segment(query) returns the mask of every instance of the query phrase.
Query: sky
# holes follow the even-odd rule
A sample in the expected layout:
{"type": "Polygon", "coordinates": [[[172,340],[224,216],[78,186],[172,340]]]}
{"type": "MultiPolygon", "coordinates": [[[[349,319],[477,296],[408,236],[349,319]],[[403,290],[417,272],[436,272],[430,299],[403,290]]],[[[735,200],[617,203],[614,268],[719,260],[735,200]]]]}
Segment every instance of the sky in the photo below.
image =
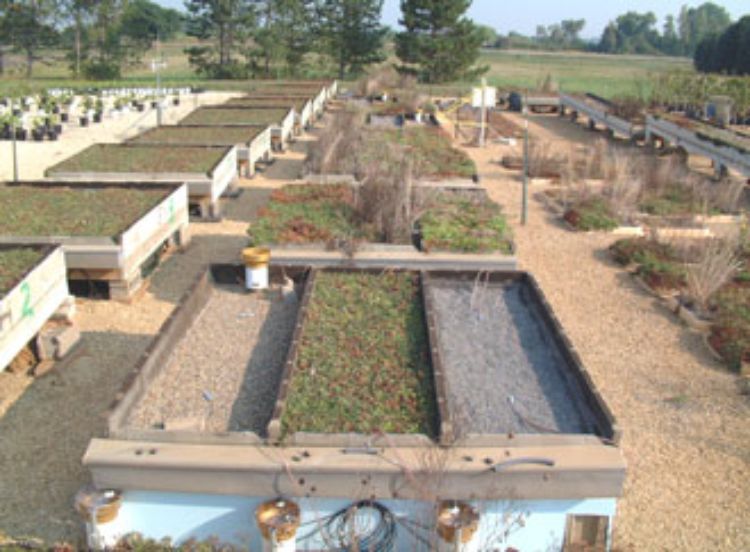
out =
{"type": "MultiPolygon", "coordinates": [[[[658,19],[660,28],[666,14],[678,15],[682,5],[698,6],[706,0],[524,0],[520,3],[509,0],[474,0],[468,14],[475,22],[490,26],[505,34],[512,30],[528,35],[534,35],[537,25],[549,25],[565,19],[586,19],[587,23],[581,35],[584,38],[598,38],[609,21],[628,11],[648,12],[653,11],[658,19]]],[[[723,5],[735,20],[743,15],[750,14],[750,0],[714,0],[718,4],[723,5]]],[[[396,28],[400,14],[400,0],[385,0],[383,15],[383,22],[396,28]]],[[[156,0],[159,4],[179,9],[183,8],[183,0],[156,0]]]]}

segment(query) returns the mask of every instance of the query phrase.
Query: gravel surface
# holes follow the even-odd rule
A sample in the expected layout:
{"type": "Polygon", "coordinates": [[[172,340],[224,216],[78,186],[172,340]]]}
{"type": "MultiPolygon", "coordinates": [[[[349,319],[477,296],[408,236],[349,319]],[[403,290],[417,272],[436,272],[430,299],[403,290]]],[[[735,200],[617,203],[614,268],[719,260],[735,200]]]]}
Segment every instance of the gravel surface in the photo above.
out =
{"type": "Polygon", "coordinates": [[[430,287],[435,305],[449,399],[463,433],[486,434],[531,433],[585,433],[586,425],[578,407],[583,401],[569,386],[562,372],[566,366],[549,332],[540,321],[523,283],[491,284],[437,280],[430,287]]]}
{"type": "Polygon", "coordinates": [[[146,394],[131,413],[128,423],[139,428],[170,427],[210,432],[237,431],[252,431],[262,434],[271,418],[288,349],[294,328],[298,304],[296,300],[267,299],[258,294],[247,294],[239,287],[225,288],[217,287],[203,310],[167,360],[163,369],[150,385],[146,394]]]}
{"type": "MultiPolygon", "coordinates": [[[[484,150],[466,149],[478,164],[482,180],[491,198],[504,206],[513,226],[521,268],[533,272],[624,433],[621,447],[629,467],[614,526],[614,549],[622,551],[750,550],[750,400],[738,392],[737,378],[711,357],[701,338],[682,327],[675,317],[634,284],[630,276],[608,259],[606,249],[618,237],[600,233],[584,234],[570,232],[546,213],[542,204],[531,200],[528,225],[520,226],[521,180],[518,174],[501,169],[497,162],[503,155],[520,154],[522,145],[512,148],[494,144],[484,150]]],[[[590,144],[604,136],[554,116],[532,116],[530,133],[564,150],[572,144],[590,144]]],[[[521,116],[509,115],[514,122],[523,124],[521,116]]],[[[701,166],[691,158],[691,167],[701,166]]],[[[533,184],[531,195],[539,188],[533,184]]]]}

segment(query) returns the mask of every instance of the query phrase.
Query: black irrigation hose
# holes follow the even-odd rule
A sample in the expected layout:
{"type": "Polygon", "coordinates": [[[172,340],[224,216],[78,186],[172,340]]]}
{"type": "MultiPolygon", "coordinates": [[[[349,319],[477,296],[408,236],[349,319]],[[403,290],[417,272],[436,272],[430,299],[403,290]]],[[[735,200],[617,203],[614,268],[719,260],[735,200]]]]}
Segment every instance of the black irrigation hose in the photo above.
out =
{"type": "Polygon", "coordinates": [[[391,511],[380,503],[370,500],[361,500],[328,516],[305,524],[317,523],[318,527],[299,539],[300,542],[320,534],[324,541],[330,546],[329,550],[344,552],[355,548],[364,552],[389,552],[394,550],[397,520],[391,511]],[[352,526],[352,518],[357,515],[357,510],[368,509],[375,510],[379,518],[374,527],[364,534],[360,534],[352,526]]]}

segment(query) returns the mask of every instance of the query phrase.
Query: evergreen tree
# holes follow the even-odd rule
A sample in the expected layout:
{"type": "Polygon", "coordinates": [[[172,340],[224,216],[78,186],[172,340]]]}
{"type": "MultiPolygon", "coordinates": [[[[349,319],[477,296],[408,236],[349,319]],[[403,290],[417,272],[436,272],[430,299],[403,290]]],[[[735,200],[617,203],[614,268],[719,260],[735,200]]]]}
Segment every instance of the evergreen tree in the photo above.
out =
{"type": "Polygon", "coordinates": [[[701,41],[708,37],[720,34],[730,26],[731,20],[729,13],[722,7],[711,2],[707,2],[695,8],[683,7],[679,17],[679,29],[683,52],[689,55],[693,54],[701,41]]]}
{"type": "Polygon", "coordinates": [[[258,6],[259,25],[254,37],[255,41],[258,46],[256,53],[262,58],[263,66],[263,71],[266,77],[270,77],[272,66],[278,63],[283,63],[286,67],[286,73],[290,75],[297,74],[305,54],[312,48],[313,38],[314,4],[313,0],[266,0],[258,6]]]}
{"type": "Polygon", "coordinates": [[[407,29],[396,36],[396,52],[403,65],[399,69],[403,72],[415,74],[423,81],[431,83],[474,78],[487,71],[487,67],[477,67],[483,35],[480,29],[464,15],[471,4],[471,0],[401,0],[402,19],[400,23],[407,29]]]}
{"type": "Polygon", "coordinates": [[[319,25],[317,32],[324,52],[331,56],[337,65],[339,78],[343,79],[347,73],[358,73],[368,64],[376,63],[384,60],[383,43],[388,30],[380,22],[383,0],[322,0],[318,7],[318,18],[319,25]]]}
{"type": "Polygon", "coordinates": [[[244,56],[250,53],[247,42],[255,27],[255,13],[253,0],[186,0],[185,5],[188,11],[188,18],[186,24],[186,31],[188,35],[213,44],[209,46],[195,46],[184,50],[188,55],[190,64],[194,66],[198,72],[213,78],[243,78],[247,76],[247,64],[240,61],[237,55],[244,56]]]}

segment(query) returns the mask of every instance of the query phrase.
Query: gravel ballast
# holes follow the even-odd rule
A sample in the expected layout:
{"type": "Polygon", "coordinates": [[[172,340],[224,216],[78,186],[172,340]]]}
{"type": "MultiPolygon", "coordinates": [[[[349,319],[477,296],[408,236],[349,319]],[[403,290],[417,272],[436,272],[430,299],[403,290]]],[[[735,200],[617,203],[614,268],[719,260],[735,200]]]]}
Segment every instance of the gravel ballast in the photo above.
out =
{"type": "Polygon", "coordinates": [[[129,425],[146,429],[159,427],[208,432],[237,431],[252,431],[263,433],[271,417],[286,356],[296,320],[297,300],[266,299],[261,295],[243,293],[242,289],[216,287],[203,310],[173,351],[160,374],[155,378],[129,418],[129,425]]]}
{"type": "Polygon", "coordinates": [[[537,306],[523,282],[513,281],[504,284],[445,280],[434,280],[429,287],[435,306],[449,399],[462,433],[484,434],[531,433],[586,433],[588,424],[582,414],[583,400],[563,373],[567,367],[550,333],[538,315],[537,306]]]}

